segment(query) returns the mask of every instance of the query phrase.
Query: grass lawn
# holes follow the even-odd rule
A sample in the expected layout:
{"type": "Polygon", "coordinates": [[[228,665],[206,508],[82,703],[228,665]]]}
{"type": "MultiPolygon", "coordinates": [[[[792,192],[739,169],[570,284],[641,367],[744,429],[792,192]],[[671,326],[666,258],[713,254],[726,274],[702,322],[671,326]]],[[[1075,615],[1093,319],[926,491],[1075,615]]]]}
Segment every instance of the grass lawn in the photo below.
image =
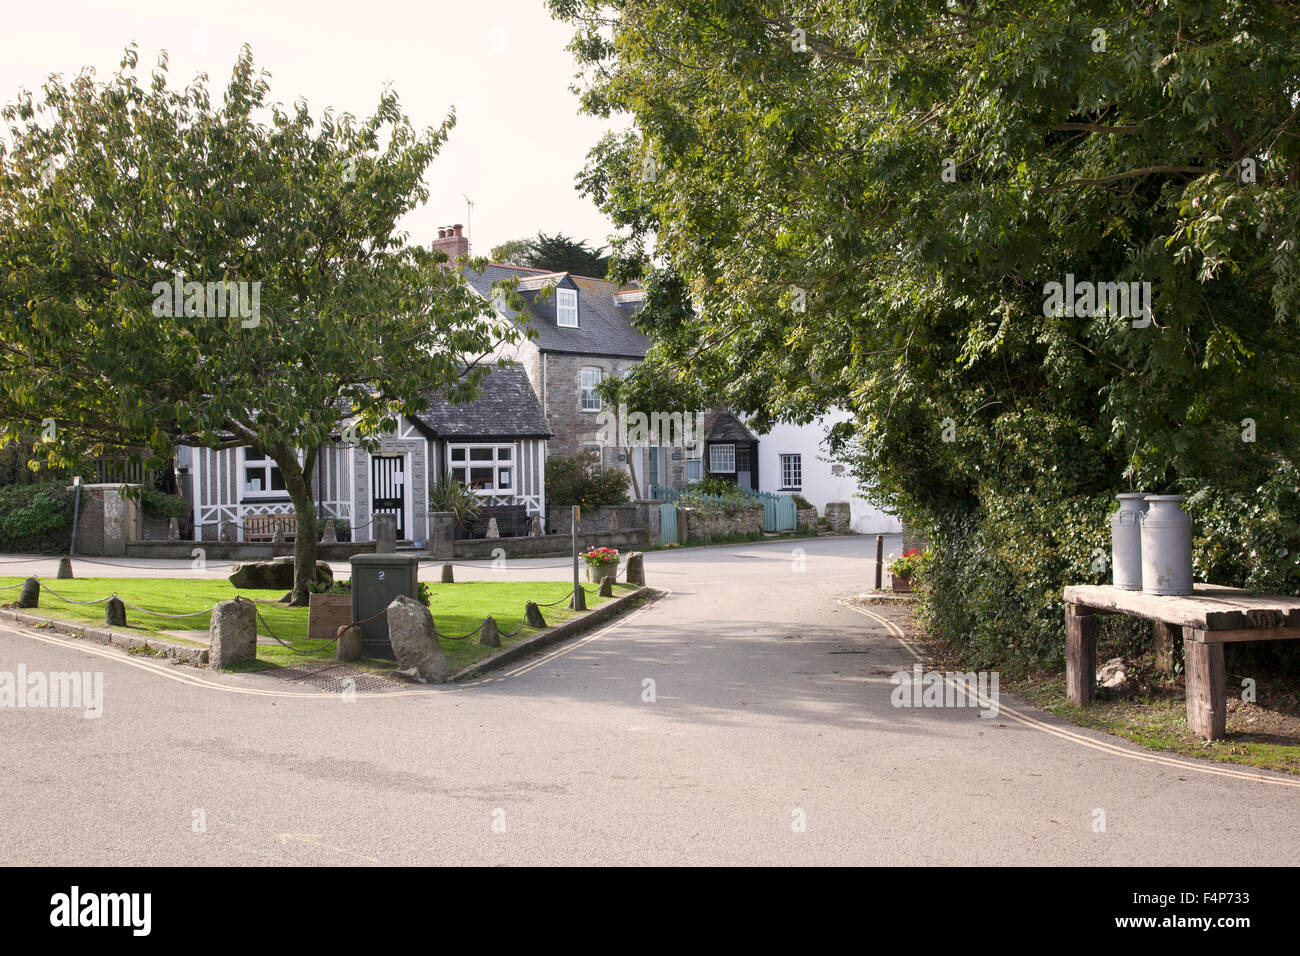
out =
{"type": "MultiPolygon", "coordinates": [[[[161,613],[179,614],[208,609],[217,602],[241,596],[259,603],[258,635],[278,637],[303,654],[282,646],[258,644],[256,665],[240,668],[246,670],[291,666],[307,661],[335,659],[334,643],[308,639],[308,608],[287,608],[274,602],[281,592],[237,589],[225,581],[178,578],[82,578],[48,581],[54,592],[76,601],[100,599],[116,593],[125,603],[161,613]]],[[[472,630],[487,616],[494,616],[501,631],[503,649],[540,631],[525,625],[513,638],[504,636],[522,623],[525,603],[531,599],[542,606],[566,596],[571,586],[564,582],[502,582],[485,581],[448,584],[428,582],[432,595],[430,609],[440,634],[460,635],[472,630]]],[[[207,642],[161,632],[178,630],[203,630],[209,627],[210,613],[180,619],[155,617],[127,607],[127,631],[146,638],[152,634],[175,643],[205,646],[207,642]]],[[[103,626],[104,604],[83,605],[64,602],[45,589],[43,579],[40,607],[30,612],[59,620],[103,626]]],[[[453,671],[491,655],[498,649],[479,646],[476,636],[461,640],[442,640],[442,648],[453,671]]],[[[576,616],[562,604],[540,609],[549,626],[576,616]]],[[[395,667],[392,661],[366,660],[358,662],[362,669],[383,670],[395,667]]],[[[592,610],[613,599],[587,594],[587,606],[592,610]]],[[[633,586],[617,584],[613,596],[618,597],[635,590],[633,586]]],[[[0,592],[6,602],[17,600],[18,589],[0,592]]],[[[2,577],[0,587],[21,583],[22,578],[2,577]]]]}

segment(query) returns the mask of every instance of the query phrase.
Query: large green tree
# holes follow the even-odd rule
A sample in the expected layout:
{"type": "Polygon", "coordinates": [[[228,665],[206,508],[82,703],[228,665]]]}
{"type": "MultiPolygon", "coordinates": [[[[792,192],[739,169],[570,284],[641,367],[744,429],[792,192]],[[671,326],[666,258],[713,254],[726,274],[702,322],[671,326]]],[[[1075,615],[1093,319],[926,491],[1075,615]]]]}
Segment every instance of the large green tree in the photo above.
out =
{"type": "Polygon", "coordinates": [[[400,415],[424,408],[424,392],[444,387],[463,397],[478,385],[476,358],[490,351],[500,331],[489,321],[490,311],[436,252],[410,244],[398,225],[403,215],[427,199],[424,177],[455,120],[417,131],[387,91],[370,119],[324,113],[314,119],[302,101],[288,108],[268,102],[269,84],[245,47],[226,88],[214,103],[204,76],[180,89],[169,86],[165,54],[142,82],[133,48],[107,83],[84,71],[70,82],[51,76],[38,97],[26,91],[3,111],[10,136],[0,148],[0,417],[12,435],[24,430],[47,435],[52,460],[74,462],[106,447],[143,449],[156,460],[181,441],[215,448],[248,445],[278,462],[297,517],[295,601],[303,602],[315,560],[318,527],[311,480],[321,445],[340,436],[371,445],[400,415]]]}
{"type": "MultiPolygon", "coordinates": [[[[1030,628],[1034,654],[1059,639],[1059,585],[1097,574],[1093,546],[1104,544],[1105,499],[1126,488],[1249,497],[1279,474],[1293,476],[1297,450],[1300,187],[1300,8],[1267,0],[1128,2],[949,0],[778,3],[722,0],[550,0],[552,12],[574,24],[584,108],[598,115],[628,114],[633,128],[599,142],[580,181],[625,235],[615,250],[615,273],[642,276],[651,295],[641,321],[657,342],[650,355],[661,376],[693,381],[764,423],[807,420],[836,404],[856,414],[838,435],[874,496],[959,552],[959,528],[982,535],[1004,604],[1020,602],[996,627],[1030,628]],[[1045,315],[1050,283],[1150,282],[1151,319],[1098,310],[1086,315],[1045,315]]],[[[1300,584],[1296,554],[1279,544],[1272,585],[1300,584]]],[[[1254,545],[1229,542],[1242,575],[1254,545]]]]}

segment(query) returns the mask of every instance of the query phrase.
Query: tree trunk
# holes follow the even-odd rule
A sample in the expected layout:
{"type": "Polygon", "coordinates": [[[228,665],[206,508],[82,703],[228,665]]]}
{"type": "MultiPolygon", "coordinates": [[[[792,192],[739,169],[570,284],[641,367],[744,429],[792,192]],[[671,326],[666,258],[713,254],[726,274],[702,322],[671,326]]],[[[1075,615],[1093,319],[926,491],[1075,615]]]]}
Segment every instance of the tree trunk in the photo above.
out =
{"type": "Polygon", "coordinates": [[[294,585],[291,602],[291,606],[305,606],[310,602],[307,582],[314,579],[317,556],[317,523],[316,508],[311,485],[311,476],[315,465],[318,449],[312,449],[305,455],[302,465],[298,463],[296,454],[290,448],[275,455],[285,481],[286,488],[294,505],[296,524],[296,535],[294,547],[294,585]]]}

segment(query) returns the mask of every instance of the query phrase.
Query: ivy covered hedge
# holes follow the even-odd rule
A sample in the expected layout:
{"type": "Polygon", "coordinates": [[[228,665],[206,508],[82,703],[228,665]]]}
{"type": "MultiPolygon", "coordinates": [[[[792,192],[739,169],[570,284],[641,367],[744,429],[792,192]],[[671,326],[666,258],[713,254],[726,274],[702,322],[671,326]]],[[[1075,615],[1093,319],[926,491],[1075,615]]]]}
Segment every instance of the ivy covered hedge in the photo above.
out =
{"type": "Polygon", "coordinates": [[[47,482],[35,484],[0,486],[0,548],[7,552],[23,552],[57,550],[66,550],[70,542],[74,505],[74,492],[61,482],[47,482]]]}

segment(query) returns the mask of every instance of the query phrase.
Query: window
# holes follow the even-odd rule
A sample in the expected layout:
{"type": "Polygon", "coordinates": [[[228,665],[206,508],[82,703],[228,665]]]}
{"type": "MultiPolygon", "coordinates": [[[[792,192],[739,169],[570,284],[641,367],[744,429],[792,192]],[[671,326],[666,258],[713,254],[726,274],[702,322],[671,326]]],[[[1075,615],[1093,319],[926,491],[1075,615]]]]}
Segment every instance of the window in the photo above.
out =
{"type": "Polygon", "coordinates": [[[461,444],[448,446],[449,475],[453,479],[466,485],[479,494],[510,493],[514,491],[513,445],[461,444]]]}
{"type": "Polygon", "coordinates": [[[603,444],[599,441],[584,441],[582,447],[584,452],[588,452],[593,454],[594,458],[590,468],[590,474],[599,474],[603,469],[603,444]]]}
{"type": "Polygon", "coordinates": [[[801,454],[784,454],[780,456],[781,476],[782,490],[800,490],[802,485],[801,454]]]}
{"type": "Polygon", "coordinates": [[[280,468],[276,462],[250,447],[240,448],[242,460],[241,470],[243,476],[242,487],[244,496],[262,496],[287,494],[287,490],[280,468]]]}
{"type": "Polygon", "coordinates": [[[685,465],[685,477],[688,482],[695,482],[702,479],[702,459],[703,447],[702,442],[697,441],[686,446],[685,465]]]}
{"type": "Polygon", "coordinates": [[[580,373],[581,406],[582,412],[599,412],[602,408],[602,400],[595,387],[601,382],[602,372],[597,368],[583,368],[580,373]]]}
{"type": "Polygon", "coordinates": [[[714,444],[709,447],[709,472],[714,473],[735,473],[735,444],[714,444]]]}
{"type": "Polygon", "coordinates": [[[568,327],[575,328],[579,326],[578,315],[578,297],[576,291],[567,289],[558,289],[556,293],[557,309],[557,325],[561,327],[568,327]]]}

